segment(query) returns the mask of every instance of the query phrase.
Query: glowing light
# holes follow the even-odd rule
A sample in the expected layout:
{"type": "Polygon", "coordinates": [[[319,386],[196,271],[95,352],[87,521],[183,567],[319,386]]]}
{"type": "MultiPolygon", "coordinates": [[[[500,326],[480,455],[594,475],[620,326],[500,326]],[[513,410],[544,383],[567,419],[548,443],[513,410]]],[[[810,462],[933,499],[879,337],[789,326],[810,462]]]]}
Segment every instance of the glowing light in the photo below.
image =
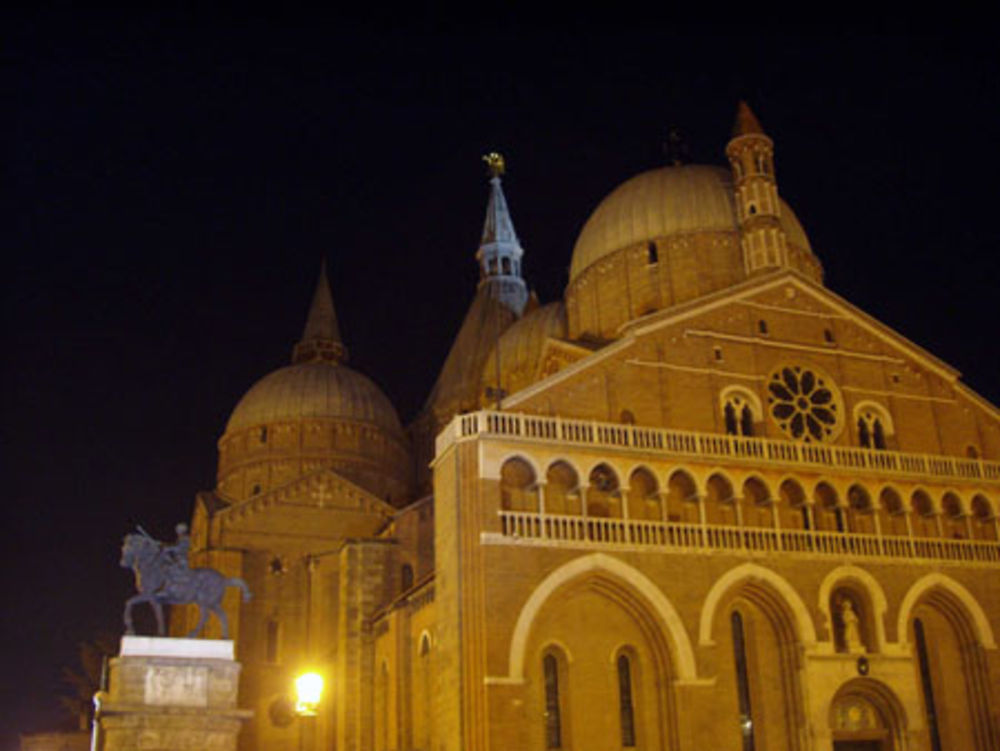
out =
{"type": "Polygon", "coordinates": [[[302,716],[316,716],[324,686],[324,678],[317,672],[307,672],[297,677],[295,681],[296,699],[296,713],[302,716]]]}

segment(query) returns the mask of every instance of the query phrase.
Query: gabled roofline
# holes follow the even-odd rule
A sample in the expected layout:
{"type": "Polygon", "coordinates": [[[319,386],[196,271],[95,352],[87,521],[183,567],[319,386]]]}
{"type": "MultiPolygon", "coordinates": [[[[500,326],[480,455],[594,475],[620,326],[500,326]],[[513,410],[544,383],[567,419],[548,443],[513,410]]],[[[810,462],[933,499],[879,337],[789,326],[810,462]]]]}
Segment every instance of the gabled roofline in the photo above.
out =
{"type": "Polygon", "coordinates": [[[961,373],[923,348],[830,290],[806,278],[795,270],[785,269],[773,273],[753,278],[739,284],[636,319],[623,324],[617,332],[621,338],[611,344],[522,390],[505,398],[504,407],[513,407],[586,370],[630,347],[638,337],[725,305],[785,284],[791,284],[806,293],[818,298],[843,316],[851,318],[878,339],[909,351],[912,357],[929,370],[937,374],[993,417],[1000,419],[1000,410],[959,380],[961,373]]]}

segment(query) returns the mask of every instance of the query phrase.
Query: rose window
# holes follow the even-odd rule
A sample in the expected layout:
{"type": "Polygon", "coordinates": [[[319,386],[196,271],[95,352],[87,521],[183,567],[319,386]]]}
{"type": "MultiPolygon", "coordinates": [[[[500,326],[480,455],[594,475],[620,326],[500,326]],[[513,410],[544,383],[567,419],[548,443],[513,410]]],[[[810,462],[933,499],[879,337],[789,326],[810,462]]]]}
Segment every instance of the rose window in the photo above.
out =
{"type": "Polygon", "coordinates": [[[769,413],[780,429],[792,438],[806,442],[822,442],[832,440],[839,434],[842,424],[843,407],[838,393],[830,378],[811,367],[795,366],[784,366],[772,373],[768,382],[769,413]]]}

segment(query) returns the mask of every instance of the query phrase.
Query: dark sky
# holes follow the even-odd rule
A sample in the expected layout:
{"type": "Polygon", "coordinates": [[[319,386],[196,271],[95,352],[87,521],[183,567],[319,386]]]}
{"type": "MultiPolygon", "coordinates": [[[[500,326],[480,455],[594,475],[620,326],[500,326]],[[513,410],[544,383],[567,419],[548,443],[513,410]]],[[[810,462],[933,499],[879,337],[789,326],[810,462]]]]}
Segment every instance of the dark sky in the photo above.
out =
{"type": "Polygon", "coordinates": [[[743,29],[716,35],[704,29],[565,27],[377,27],[316,18],[256,20],[171,16],[71,16],[40,12],[3,20],[5,243],[4,273],[3,455],[5,486],[0,748],[12,748],[14,732],[54,725],[60,666],[73,662],[76,641],[117,626],[131,577],[116,564],[121,536],[138,522],[163,538],[191,512],[194,492],[213,486],[216,445],[230,411],[255,379],[286,363],[304,320],[321,258],[326,258],[351,364],[378,382],[408,421],[424,399],[475,288],[475,251],[488,193],[480,154],[495,147],[508,157],[505,191],[526,253],[524,271],[545,302],[561,296],[575,236],[597,202],[625,178],[662,163],[661,146],[668,125],[686,129],[696,161],[720,164],[738,98],[748,99],[776,144],[779,190],[798,215],[825,267],[829,287],[962,371],[968,384],[995,403],[1000,397],[995,339],[998,232],[998,61],[986,39],[743,29]]]}

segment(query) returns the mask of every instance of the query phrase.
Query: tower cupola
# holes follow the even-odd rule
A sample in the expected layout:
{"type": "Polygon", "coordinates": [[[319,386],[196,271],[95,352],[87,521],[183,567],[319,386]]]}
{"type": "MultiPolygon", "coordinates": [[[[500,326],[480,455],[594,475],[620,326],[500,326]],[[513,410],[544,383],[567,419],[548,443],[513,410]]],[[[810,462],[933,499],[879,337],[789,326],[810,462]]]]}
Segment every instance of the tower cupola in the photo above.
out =
{"type": "Polygon", "coordinates": [[[732,136],[725,149],[733,174],[736,211],[740,230],[743,259],[747,274],[789,266],[789,255],[786,235],[781,223],[781,211],[774,168],[774,143],[764,132],[758,120],[746,102],[740,101],[732,136]]]}
{"type": "Polygon", "coordinates": [[[520,317],[528,298],[527,287],[521,275],[521,262],[524,252],[517,237],[501,184],[501,178],[505,170],[505,161],[499,153],[492,152],[482,157],[488,167],[490,175],[490,193],[482,235],[476,257],[480,267],[480,286],[489,285],[494,287],[495,296],[520,317]]]}

